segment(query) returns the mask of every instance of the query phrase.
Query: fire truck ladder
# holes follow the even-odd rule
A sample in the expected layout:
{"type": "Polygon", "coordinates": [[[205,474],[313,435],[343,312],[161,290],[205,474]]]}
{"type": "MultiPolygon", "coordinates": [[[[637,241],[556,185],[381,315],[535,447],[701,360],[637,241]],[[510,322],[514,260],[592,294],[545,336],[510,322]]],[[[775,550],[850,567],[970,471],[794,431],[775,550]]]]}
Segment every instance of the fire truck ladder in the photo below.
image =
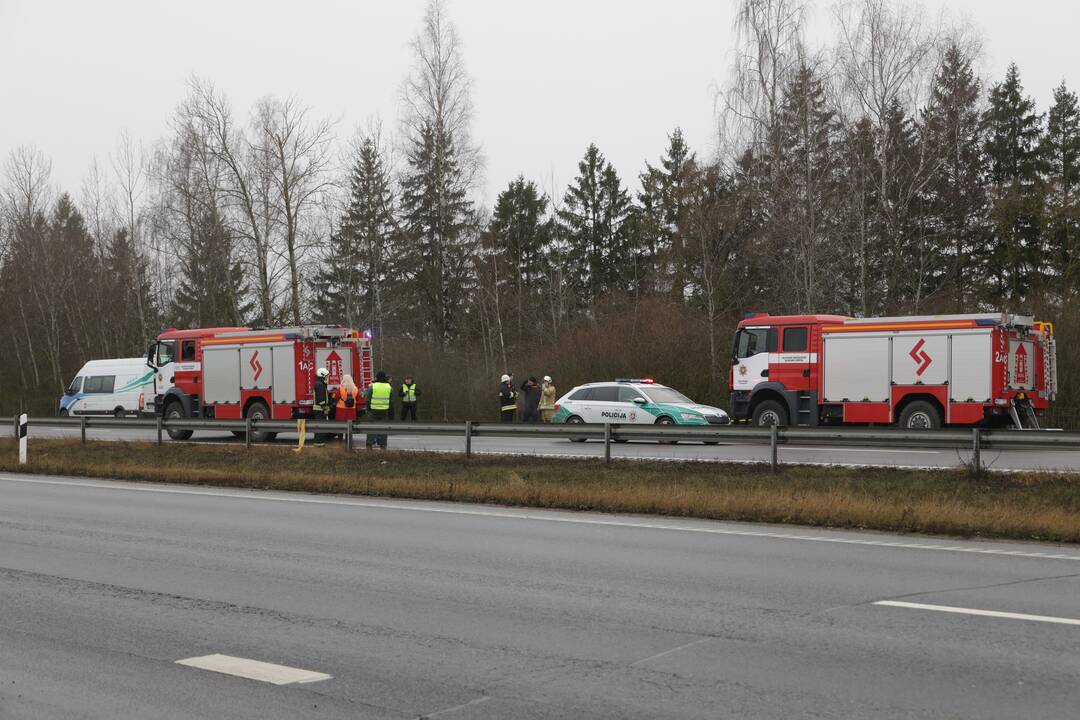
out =
{"type": "Polygon", "coordinates": [[[1031,404],[1028,400],[1014,400],[1013,404],[1009,407],[1010,416],[1017,430],[1036,430],[1040,429],[1038,418],[1031,404]]]}

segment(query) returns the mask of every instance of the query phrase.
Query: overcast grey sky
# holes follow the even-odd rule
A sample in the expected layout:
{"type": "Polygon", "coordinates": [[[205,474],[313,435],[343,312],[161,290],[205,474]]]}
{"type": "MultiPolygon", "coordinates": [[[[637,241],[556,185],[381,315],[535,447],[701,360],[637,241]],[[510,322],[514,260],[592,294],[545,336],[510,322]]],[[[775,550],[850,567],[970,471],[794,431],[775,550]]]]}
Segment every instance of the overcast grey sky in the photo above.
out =
{"type": "MultiPolygon", "coordinates": [[[[397,127],[399,88],[411,61],[408,45],[422,16],[425,0],[378,2],[362,0],[236,0],[0,0],[0,155],[21,144],[34,144],[53,158],[56,184],[74,193],[94,156],[105,163],[123,127],[148,146],[166,133],[168,120],[193,74],[213,80],[243,116],[254,101],[265,94],[296,95],[320,114],[338,119],[338,134],[343,140],[370,117],[381,116],[387,131],[397,127]]],[[[474,82],[475,134],[487,161],[485,199],[490,201],[518,172],[562,193],[587,145],[594,140],[631,185],[646,159],[655,162],[671,129],[679,125],[699,153],[712,153],[715,88],[724,82],[731,62],[735,0],[546,0],[526,3],[509,0],[449,0],[449,12],[464,42],[466,65],[474,82]]],[[[966,17],[983,33],[985,58],[980,69],[997,80],[1012,59],[1019,63],[1023,83],[1045,112],[1053,88],[1063,79],[1075,90],[1080,88],[1080,56],[1076,36],[1080,15],[1075,0],[925,0],[932,14],[945,5],[955,18],[966,17]]],[[[827,26],[832,2],[817,2],[815,13],[815,37],[827,26]]]]}

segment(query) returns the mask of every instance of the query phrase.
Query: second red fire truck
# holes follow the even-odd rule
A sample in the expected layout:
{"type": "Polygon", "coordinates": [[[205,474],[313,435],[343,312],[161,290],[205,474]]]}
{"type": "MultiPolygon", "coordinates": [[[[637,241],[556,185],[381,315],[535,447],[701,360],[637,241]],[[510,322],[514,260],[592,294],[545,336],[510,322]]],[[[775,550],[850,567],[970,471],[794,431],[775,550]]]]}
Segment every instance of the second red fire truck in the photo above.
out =
{"type": "Polygon", "coordinates": [[[733,418],[750,420],[755,425],[895,424],[905,428],[938,428],[944,425],[1011,425],[1018,428],[1035,428],[1056,394],[1056,357],[1052,325],[1023,316],[1002,313],[856,319],[834,315],[774,316],[761,312],[749,316],[738,325],[729,377],[733,418]]]}
{"type": "MultiPolygon", "coordinates": [[[[313,416],[315,371],[321,366],[329,371],[328,386],[338,385],[344,375],[351,375],[362,393],[373,381],[371,342],[369,334],[334,326],[300,326],[274,329],[216,328],[181,330],[171,329],[163,332],[149,348],[147,362],[154,371],[154,407],[156,414],[166,418],[268,419],[287,420],[313,416]]],[[[188,439],[193,431],[172,429],[167,431],[172,439],[188,439]]],[[[275,434],[261,431],[254,436],[258,441],[271,440],[275,434]]],[[[363,408],[362,396],[358,399],[357,412],[363,408]]]]}

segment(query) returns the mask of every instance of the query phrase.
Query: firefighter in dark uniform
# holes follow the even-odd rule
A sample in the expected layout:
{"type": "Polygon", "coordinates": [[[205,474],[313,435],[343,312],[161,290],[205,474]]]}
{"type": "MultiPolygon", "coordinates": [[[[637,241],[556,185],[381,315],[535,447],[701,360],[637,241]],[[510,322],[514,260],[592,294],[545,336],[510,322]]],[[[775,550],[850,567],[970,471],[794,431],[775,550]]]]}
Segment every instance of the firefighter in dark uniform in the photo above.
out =
{"type": "Polygon", "coordinates": [[[517,392],[513,385],[510,375],[504,374],[501,378],[501,382],[499,390],[500,414],[502,422],[514,423],[517,404],[517,392]]]}
{"type": "MultiPolygon", "coordinates": [[[[326,368],[319,368],[316,372],[316,378],[314,386],[313,420],[319,421],[328,420],[331,407],[331,398],[327,380],[329,373],[326,368]]],[[[316,442],[324,442],[327,437],[325,433],[315,433],[314,438],[316,442]]]]}
{"type": "MultiPolygon", "coordinates": [[[[392,400],[393,388],[387,380],[386,372],[377,371],[375,382],[368,387],[365,393],[370,419],[375,422],[385,422],[392,419],[392,400]]],[[[387,449],[387,434],[367,434],[366,443],[368,449],[375,445],[383,449],[387,449]]]]}

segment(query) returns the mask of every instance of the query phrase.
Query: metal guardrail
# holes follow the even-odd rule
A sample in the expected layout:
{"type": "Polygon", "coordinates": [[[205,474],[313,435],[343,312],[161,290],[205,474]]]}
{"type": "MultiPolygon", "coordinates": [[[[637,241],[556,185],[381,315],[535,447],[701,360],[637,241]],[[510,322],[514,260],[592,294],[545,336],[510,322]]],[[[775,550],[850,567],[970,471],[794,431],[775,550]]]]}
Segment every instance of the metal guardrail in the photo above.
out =
{"type": "MultiPolygon", "coordinates": [[[[543,438],[603,441],[605,462],[611,462],[611,444],[633,440],[673,443],[680,441],[770,446],[770,465],[775,469],[779,465],[778,446],[788,444],[816,446],[845,445],[911,448],[931,447],[950,448],[972,452],[971,466],[977,473],[982,471],[981,451],[985,449],[1026,448],[1065,450],[1080,450],[1080,433],[1049,430],[1000,430],[980,429],[907,430],[890,428],[871,428],[714,426],[577,424],[441,423],[421,423],[307,420],[306,433],[343,436],[346,449],[352,449],[355,434],[420,435],[463,438],[465,455],[472,456],[472,439],[487,437],[543,438]]],[[[138,419],[82,416],[29,418],[30,427],[78,427],[83,442],[87,442],[87,430],[102,428],[143,428],[155,430],[160,445],[168,431],[228,431],[243,437],[248,447],[254,442],[256,433],[288,433],[297,431],[297,421],[190,419],[138,419]]]]}

